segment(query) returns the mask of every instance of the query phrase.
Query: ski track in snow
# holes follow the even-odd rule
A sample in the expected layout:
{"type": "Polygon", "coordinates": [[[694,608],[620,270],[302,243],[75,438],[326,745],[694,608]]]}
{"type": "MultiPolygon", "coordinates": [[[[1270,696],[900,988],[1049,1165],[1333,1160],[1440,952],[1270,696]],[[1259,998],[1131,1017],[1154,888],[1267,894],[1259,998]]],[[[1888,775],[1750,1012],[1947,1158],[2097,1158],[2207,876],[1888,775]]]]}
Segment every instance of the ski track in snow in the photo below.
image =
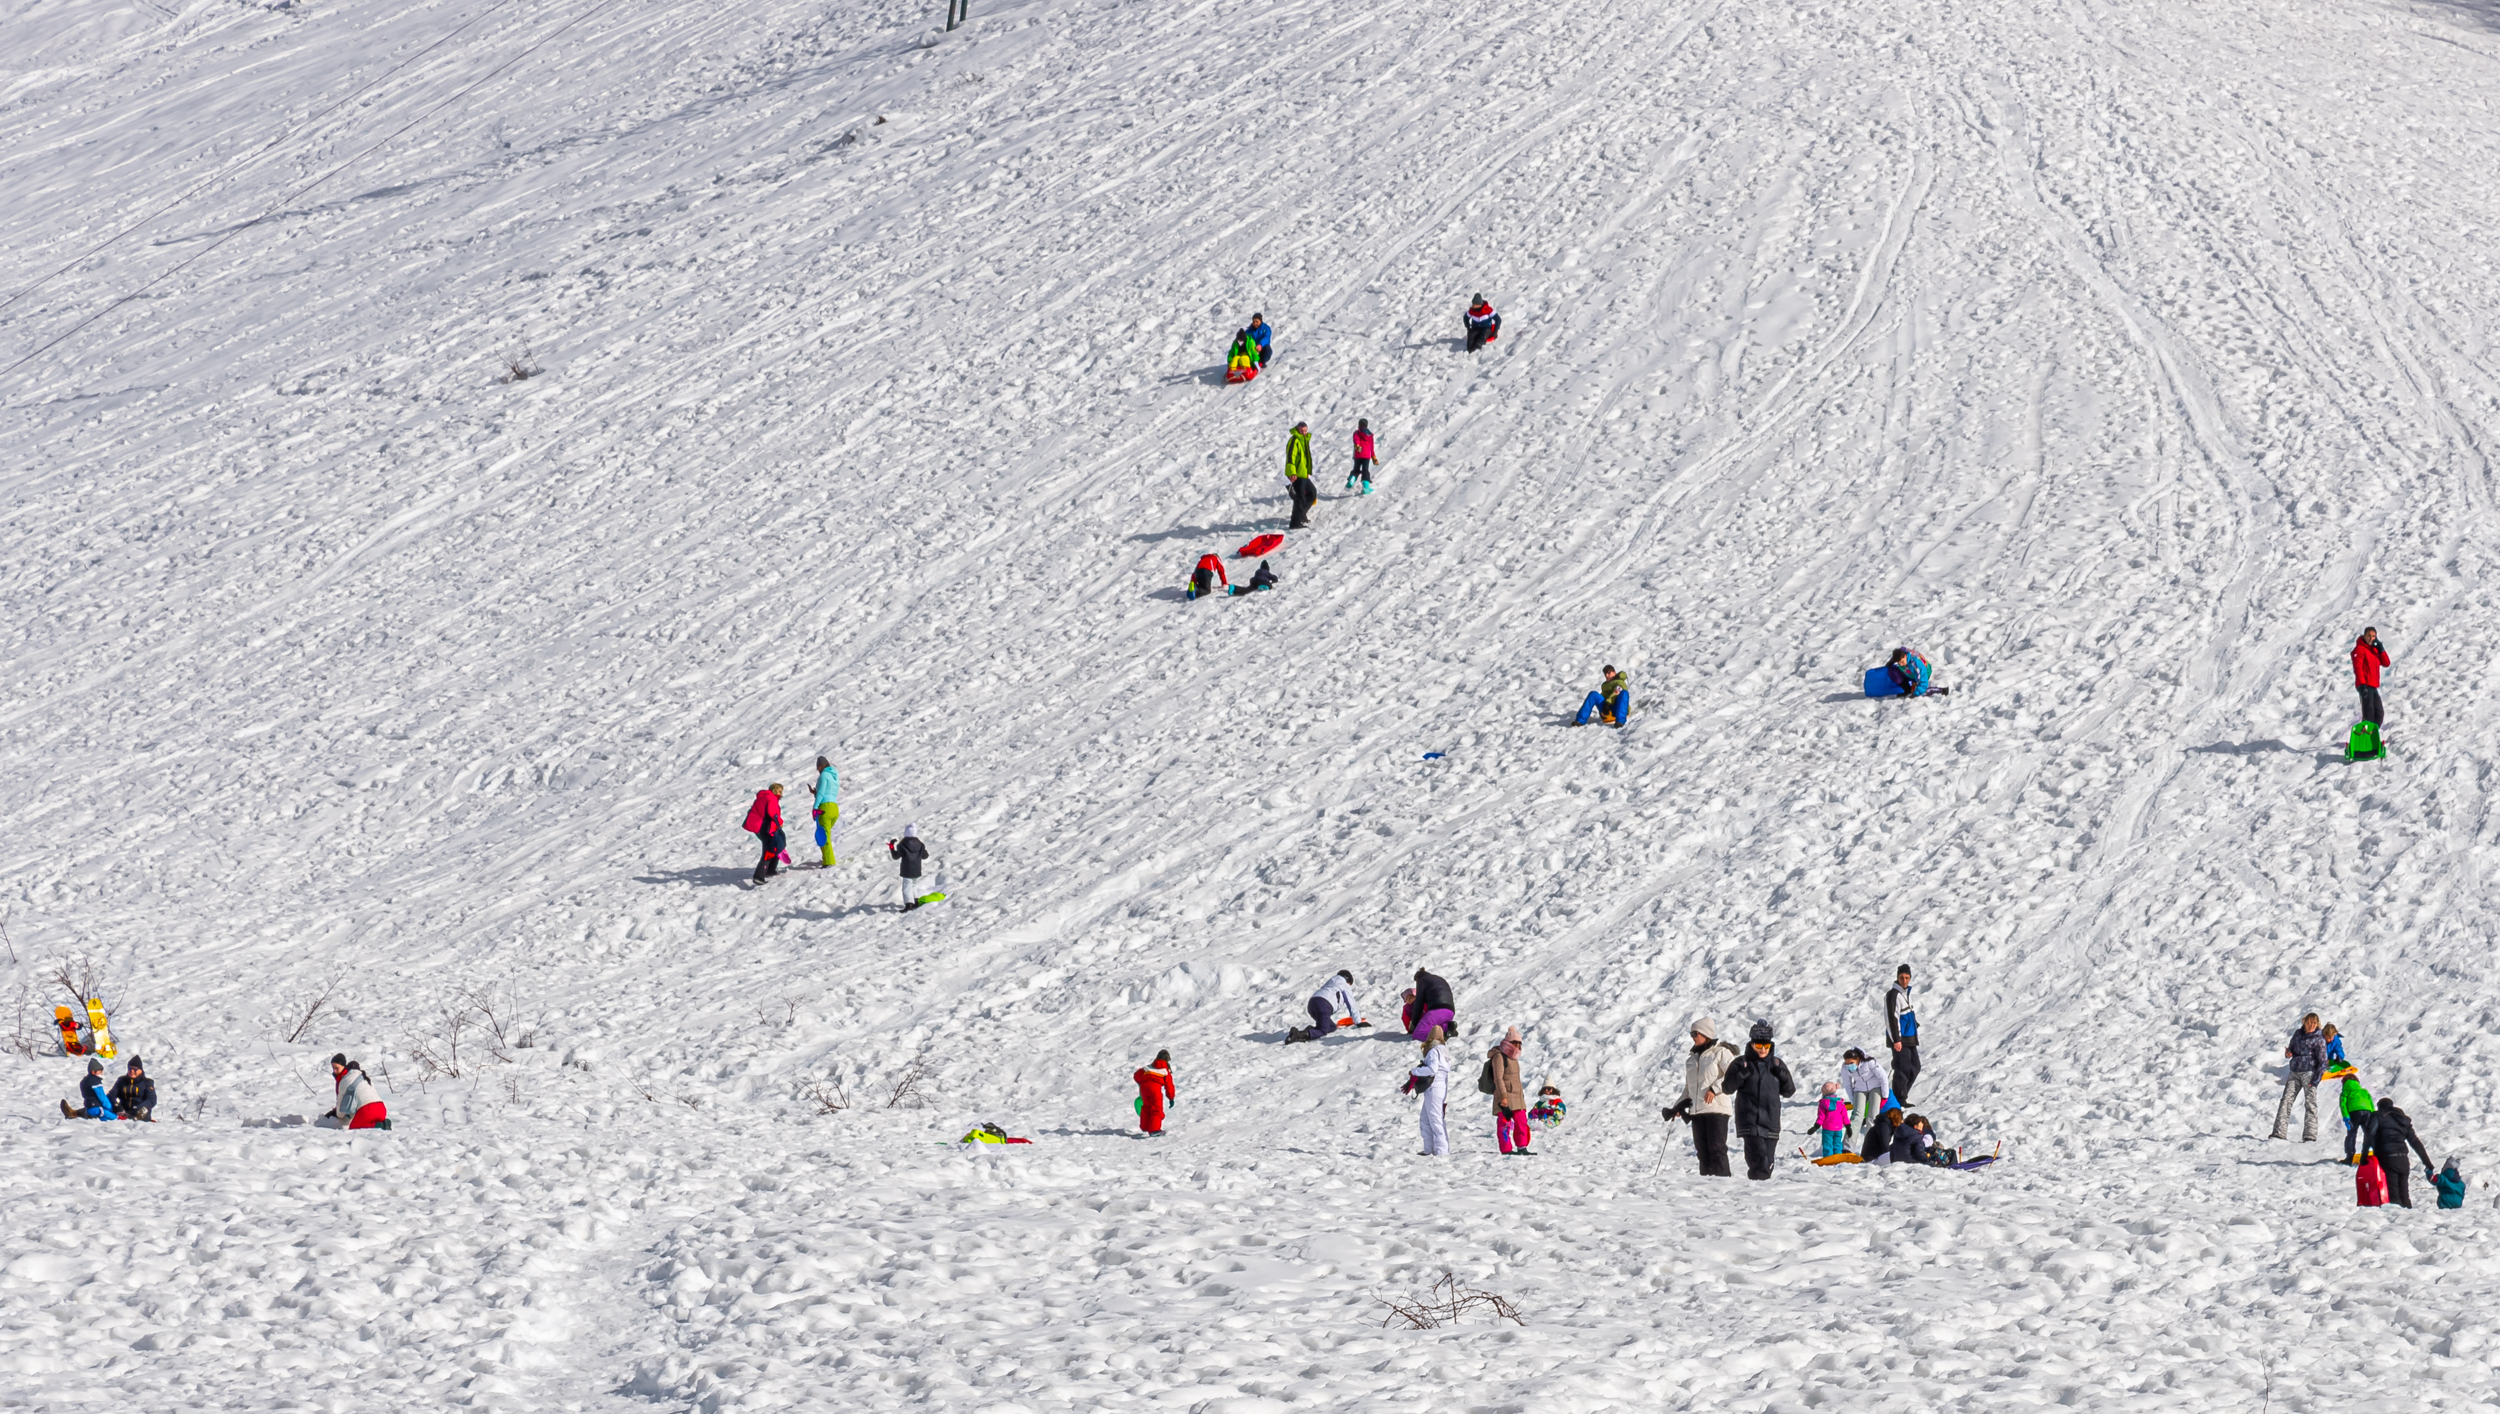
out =
{"type": "Polygon", "coordinates": [[[2139,6],[2093,0],[1342,6],[988,0],[951,36],[918,7],[570,0],[559,6],[0,2],[0,364],[104,315],[1,378],[0,854],[16,1037],[44,1031],[55,961],[91,962],[165,1097],[156,1127],[64,1125],[73,1061],[0,1054],[18,1137],[0,1161],[0,1404],[23,1409],[1649,1409],[2324,1409],[2393,1390],[2439,1411],[2497,1407],[2493,1189],[2452,1213],[2355,1210],[2332,1144],[2266,1144],[2284,1031],[2312,1006],[2343,1025],[2367,1079],[2479,1172],[2494,1111],[2494,507],[2498,12],[2482,0],[2139,6]],[[1930,1055],[1917,1100],[1951,1142],[2014,1155],[1975,1175],[1782,1169],[1765,1185],[1703,1181],[1653,1116],[1677,1089],[1687,1019],[1774,1017],[1800,1081],[1796,1126],[1901,958],[1920,966],[1930,1055]],[[1343,964],[1378,1017],[1418,963],[1456,982],[1454,1160],[1421,1165],[1386,1034],[1281,1049],[1309,985],[1343,964]],[[1283,432],[1311,422],[1324,500],[1260,599],[1182,605],[1187,565],[1284,523],[1283,432]],[[797,855],[816,753],[844,768],[844,862],[748,890],[747,797],[785,780],[797,855]],[[1505,1024],[1574,1106],[1538,1160],[1499,1160],[1468,1079],[1505,1024]],[[2343,764],[2349,640],[2366,621],[2390,643],[2390,760],[2343,764]],[[1518,1302],[1527,1324],[1385,1330],[1380,1304],[1448,1271],[1518,1302]],[[354,1137],[311,1127],[339,1048],[385,1070],[398,1128],[354,1137]],[[878,844],[917,821],[955,897],[905,919],[878,844]],[[1871,704],[1856,677],[1895,642],[1928,652],[1952,698],[1871,704]],[[1168,1045],[1182,1096],[1166,1139],[1130,1134],[1128,1072],[1168,1045]],[[1220,353],[1253,308],[1277,326],[1279,359],[1255,385],[1222,387],[1220,353]],[[1630,729],[1565,728],[1603,661],[1631,670],[1630,729]],[[1338,495],[1355,418],[1381,435],[1377,495],[1338,495]],[[1501,341],[1466,358],[1456,313],[1480,289],[1503,309],[1501,341]],[[506,1034],[470,1020],[454,1077],[424,1067],[481,988],[506,1034]],[[374,152],[366,149],[559,30],[562,37],[374,152]],[[951,1139],[991,1118],[1035,1145],[966,1151],[951,1139]]]}

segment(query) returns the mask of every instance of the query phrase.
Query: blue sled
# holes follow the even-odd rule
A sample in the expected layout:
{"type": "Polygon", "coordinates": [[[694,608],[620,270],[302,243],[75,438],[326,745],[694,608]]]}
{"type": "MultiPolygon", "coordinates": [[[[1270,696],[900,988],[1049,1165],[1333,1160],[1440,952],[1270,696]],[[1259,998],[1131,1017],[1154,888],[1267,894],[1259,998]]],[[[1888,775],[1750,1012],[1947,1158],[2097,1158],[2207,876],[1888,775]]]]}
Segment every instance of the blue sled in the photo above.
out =
{"type": "Polygon", "coordinates": [[[1880,666],[1865,672],[1863,682],[1864,694],[1870,698],[1877,698],[1904,695],[1887,667],[1880,666]]]}

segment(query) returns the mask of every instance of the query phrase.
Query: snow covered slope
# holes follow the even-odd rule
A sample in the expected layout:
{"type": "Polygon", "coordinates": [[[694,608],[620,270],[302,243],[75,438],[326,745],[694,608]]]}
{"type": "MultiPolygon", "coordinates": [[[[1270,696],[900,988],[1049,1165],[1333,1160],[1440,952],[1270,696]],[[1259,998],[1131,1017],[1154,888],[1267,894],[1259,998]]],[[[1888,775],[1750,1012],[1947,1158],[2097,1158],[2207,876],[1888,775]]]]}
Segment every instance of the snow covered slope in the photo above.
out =
{"type": "Polygon", "coordinates": [[[926,7],[610,0],[389,7],[0,0],[0,867],[23,1054],[2,1056],[0,1391],[25,1408],[1795,1409],[1879,1398],[1887,1407],[2322,1408],[2395,1383],[2434,1410],[2495,1405],[2491,1190],[2455,1214],[2357,1212],[2328,1145],[2266,1145],[2283,1032],[2317,1007],[2442,1155],[2494,1150],[2495,584],[2500,12],[2481,0],[1510,5],[991,3],[949,35],[926,7]],[[2009,1142],[2017,1161],[1974,1176],[1815,1171],[1705,1184],[1659,1124],[1692,1014],[1775,1019],[1802,1080],[1876,1037],[1884,976],[1908,959],[1926,981],[1927,1110],[1952,1143],[2009,1142]],[[1422,1164],[1386,1039],[1279,1046],[1316,978],[1345,965],[1379,1017],[1417,964],[1454,979],[1466,1024],[1454,1159],[1422,1164]],[[90,967],[166,1097],[154,1128],[61,1122],[78,1066],[42,1045],[57,966],[90,967]],[[783,780],[796,826],[819,751],[844,771],[845,861],[748,891],[747,798],[783,780]],[[1313,425],[1325,499],[1259,599],[1181,603],[1189,563],[1284,522],[1284,431],[1313,425]],[[1574,1107],[1540,1160],[1499,1159],[1466,1077],[1507,1024],[1574,1107]],[[1385,1332],[1375,1298],[1418,1293],[1445,1269],[1517,1301],[1527,1325],[1385,1332]],[[2391,760],[2347,766],[2348,643],[2365,622],[2388,639],[2391,760]],[[337,1049],[388,1070],[396,1131],[311,1131],[337,1049]],[[902,917],[881,843],[916,822],[956,898],[902,917]],[[1856,679],[1895,642],[1927,652],[1950,699],[1868,703],[1856,679]],[[1170,1047],[1182,1098],[1166,1140],[1130,1138],[1128,1073],[1170,1047]],[[1629,668],[1639,710],[1628,731],[1565,725],[1604,662],[1629,668]],[[1224,343],[1258,309],[1281,353],[1256,385],[1221,385],[1224,343]],[[1378,493],[1337,496],[1356,417],[1381,435],[1378,493]],[[1499,344],[1461,353],[1458,310],[1481,290],[1505,313],[1499,344]],[[1036,1144],[976,1154],[948,1142],[988,1118],[1036,1144]]]}

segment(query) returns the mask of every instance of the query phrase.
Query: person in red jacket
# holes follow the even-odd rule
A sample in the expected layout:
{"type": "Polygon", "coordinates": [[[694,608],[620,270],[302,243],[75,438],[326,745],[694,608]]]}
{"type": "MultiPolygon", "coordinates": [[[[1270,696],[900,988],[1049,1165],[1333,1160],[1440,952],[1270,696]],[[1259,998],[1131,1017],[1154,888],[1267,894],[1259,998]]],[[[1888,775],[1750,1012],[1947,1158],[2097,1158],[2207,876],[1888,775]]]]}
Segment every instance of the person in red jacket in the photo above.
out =
{"type": "Polygon", "coordinates": [[[1134,1071],[1133,1077],[1140,1090],[1140,1125],[1142,1133],[1160,1135],[1167,1102],[1177,1100],[1171,1072],[1171,1058],[1168,1050],[1160,1050],[1151,1066],[1134,1071]]]}
{"type": "Polygon", "coordinates": [[[2351,651],[2356,685],[2361,700],[2362,720],[2377,726],[2383,719],[2383,708],[2379,691],[2381,669],[2391,665],[2391,659],[2381,644],[2374,626],[2365,628],[2351,651]]]}
{"type": "Polygon", "coordinates": [[[758,886],[776,873],[780,854],[787,846],[780,803],[783,787],[779,782],[759,790],[746,817],[743,828],[758,837],[762,853],[753,876],[753,883],[758,886]]]}
{"type": "Polygon", "coordinates": [[[1188,596],[1191,600],[1213,594],[1217,583],[1222,583],[1229,592],[1230,586],[1221,558],[1213,553],[1202,555],[1193,571],[1188,596]]]}

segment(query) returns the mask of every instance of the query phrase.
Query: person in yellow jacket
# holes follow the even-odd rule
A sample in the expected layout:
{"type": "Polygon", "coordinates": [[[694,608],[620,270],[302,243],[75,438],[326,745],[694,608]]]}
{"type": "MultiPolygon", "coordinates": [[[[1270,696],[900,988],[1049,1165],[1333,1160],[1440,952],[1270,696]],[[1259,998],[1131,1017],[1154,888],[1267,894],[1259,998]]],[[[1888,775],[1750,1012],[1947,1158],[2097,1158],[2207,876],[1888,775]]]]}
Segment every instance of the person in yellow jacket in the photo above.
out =
{"type": "Polygon", "coordinates": [[[1298,530],[1307,528],[1309,512],[1318,500],[1315,484],[1312,479],[1311,436],[1307,423],[1297,422],[1289,434],[1286,458],[1286,476],[1293,513],[1288,529],[1298,530]]]}

